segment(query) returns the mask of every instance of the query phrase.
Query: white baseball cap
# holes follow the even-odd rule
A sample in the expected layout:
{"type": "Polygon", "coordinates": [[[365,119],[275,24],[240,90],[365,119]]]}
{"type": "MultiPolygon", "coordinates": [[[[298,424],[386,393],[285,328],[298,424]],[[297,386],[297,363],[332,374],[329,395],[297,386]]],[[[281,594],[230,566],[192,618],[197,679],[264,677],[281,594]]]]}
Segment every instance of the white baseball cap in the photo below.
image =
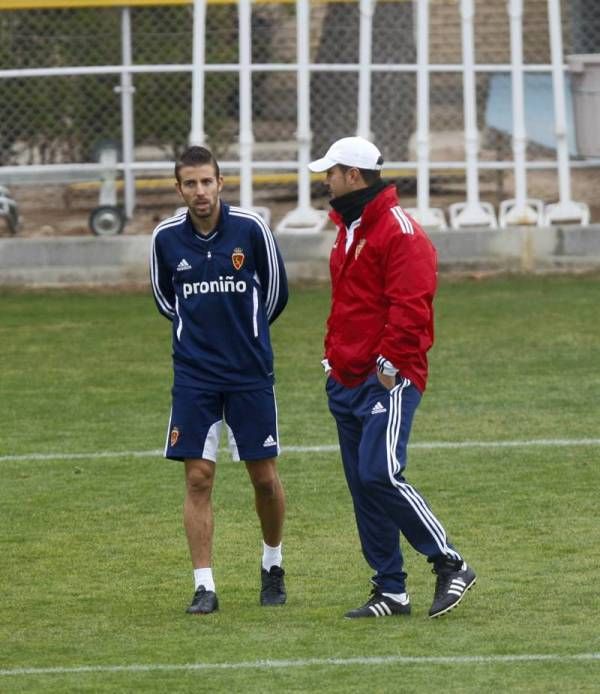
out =
{"type": "Polygon", "coordinates": [[[369,170],[381,170],[383,162],[382,155],[376,146],[364,138],[356,136],[357,137],[346,137],[338,140],[331,145],[324,157],[309,163],[308,168],[314,172],[323,172],[338,164],[369,170]]]}

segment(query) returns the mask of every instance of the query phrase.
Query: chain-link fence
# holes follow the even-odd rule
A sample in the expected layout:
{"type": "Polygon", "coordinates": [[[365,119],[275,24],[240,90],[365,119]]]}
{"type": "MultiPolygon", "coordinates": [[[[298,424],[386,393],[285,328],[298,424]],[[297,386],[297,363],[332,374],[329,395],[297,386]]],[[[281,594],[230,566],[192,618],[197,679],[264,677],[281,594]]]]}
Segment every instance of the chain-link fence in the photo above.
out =
{"type": "MultiPolygon", "coordinates": [[[[112,6],[81,9],[0,10],[0,166],[94,162],[102,142],[121,142],[120,73],[102,71],[121,64],[121,9],[112,6]],[[12,71],[72,66],[98,68],[97,74],[29,76],[12,71]]],[[[132,65],[165,67],[160,72],[133,72],[135,162],[170,161],[187,145],[190,126],[193,5],[170,4],[131,8],[132,65]]],[[[252,3],[252,105],[255,160],[288,161],[296,159],[297,102],[296,79],[296,11],[294,1],[252,3]]],[[[411,0],[381,0],[374,5],[370,128],[387,161],[415,162],[416,94],[415,3],[411,0]]],[[[311,104],[312,155],[319,155],[335,138],[356,132],[358,116],[359,2],[310,2],[311,104]]],[[[430,0],[430,30],[430,157],[433,162],[464,161],[464,129],[460,2],[456,0],[430,0]]],[[[477,69],[477,126],[482,135],[480,159],[511,160],[510,45],[507,3],[476,0],[474,34],[477,69]]],[[[205,133],[218,158],[236,161],[239,155],[238,9],[236,3],[206,1],[205,133]]],[[[524,62],[537,68],[526,73],[527,156],[531,161],[556,159],[552,106],[552,86],[549,68],[550,59],[547,0],[524,0],[524,62]]],[[[564,54],[600,52],[600,3],[596,0],[561,0],[564,54]]],[[[578,158],[571,132],[571,157],[578,158]]]]}

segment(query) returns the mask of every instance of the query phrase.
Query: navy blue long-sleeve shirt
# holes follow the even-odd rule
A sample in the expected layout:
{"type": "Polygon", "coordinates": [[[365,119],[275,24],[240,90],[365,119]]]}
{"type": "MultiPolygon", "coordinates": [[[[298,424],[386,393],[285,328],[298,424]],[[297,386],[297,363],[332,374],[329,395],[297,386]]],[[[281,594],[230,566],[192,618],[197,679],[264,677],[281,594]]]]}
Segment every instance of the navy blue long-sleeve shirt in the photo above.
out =
{"type": "Polygon", "coordinates": [[[150,265],[152,289],[158,310],[173,323],[173,361],[175,385],[225,391],[257,389],[273,383],[273,357],[268,327],[286,306],[288,295],[287,279],[283,262],[271,231],[262,218],[254,212],[222,203],[216,228],[206,237],[199,235],[194,228],[187,211],[162,221],[153,232],[150,265]]]}

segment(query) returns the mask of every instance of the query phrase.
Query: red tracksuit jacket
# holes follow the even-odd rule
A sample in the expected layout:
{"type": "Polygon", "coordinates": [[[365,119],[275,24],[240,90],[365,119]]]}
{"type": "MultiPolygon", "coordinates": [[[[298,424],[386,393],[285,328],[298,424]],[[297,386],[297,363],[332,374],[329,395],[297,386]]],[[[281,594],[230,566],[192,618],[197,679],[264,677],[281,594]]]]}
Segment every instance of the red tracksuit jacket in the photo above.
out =
{"type": "Polygon", "coordinates": [[[332,286],[332,301],[325,340],[325,355],[332,369],[331,376],[347,387],[355,387],[376,371],[376,359],[380,355],[388,360],[423,393],[426,386],[428,370],[427,352],[434,342],[433,301],[436,288],[437,260],[435,248],[420,226],[400,208],[394,184],[388,186],[366,205],[347,253],[345,248],[347,231],[340,215],[332,210],[330,217],[338,227],[338,234],[330,255],[330,267],[332,286]]]}

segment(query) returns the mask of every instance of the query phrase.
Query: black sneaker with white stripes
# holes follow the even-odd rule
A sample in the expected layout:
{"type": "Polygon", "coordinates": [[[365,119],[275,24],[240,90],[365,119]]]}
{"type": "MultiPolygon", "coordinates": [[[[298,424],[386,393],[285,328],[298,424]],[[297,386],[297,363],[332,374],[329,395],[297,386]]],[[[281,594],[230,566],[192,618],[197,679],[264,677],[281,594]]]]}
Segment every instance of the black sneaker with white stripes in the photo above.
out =
{"type": "Polygon", "coordinates": [[[434,618],[444,615],[458,605],[468,591],[476,583],[476,575],[473,569],[461,560],[453,560],[444,558],[435,562],[432,572],[437,575],[433,602],[429,612],[429,617],[434,618]]]}
{"type": "Polygon", "coordinates": [[[404,602],[399,602],[381,593],[377,588],[373,588],[369,600],[362,606],[346,613],[345,617],[350,619],[368,617],[384,617],[400,615],[408,615],[411,611],[411,607],[408,595],[406,593],[404,602]]]}

